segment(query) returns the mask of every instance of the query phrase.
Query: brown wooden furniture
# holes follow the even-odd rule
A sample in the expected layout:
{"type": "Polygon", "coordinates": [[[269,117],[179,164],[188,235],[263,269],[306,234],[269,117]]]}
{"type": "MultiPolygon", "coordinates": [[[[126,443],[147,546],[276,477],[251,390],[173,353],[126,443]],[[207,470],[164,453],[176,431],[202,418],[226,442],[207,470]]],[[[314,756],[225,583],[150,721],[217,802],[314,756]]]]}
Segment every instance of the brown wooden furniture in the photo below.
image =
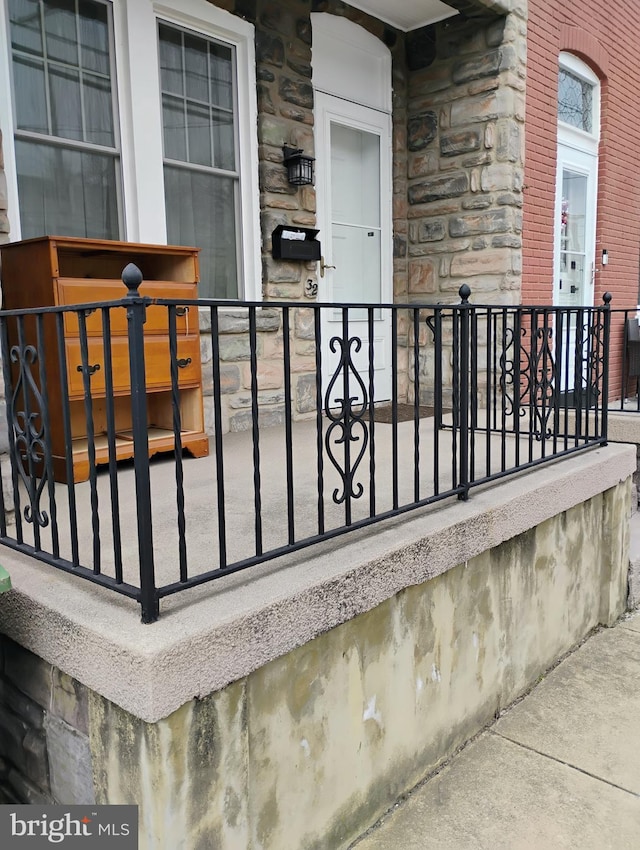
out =
{"type": "MultiPolygon", "coordinates": [[[[128,292],[120,277],[125,266],[133,261],[143,273],[140,295],[188,300],[197,298],[198,250],[194,248],[137,244],[65,237],[44,237],[2,246],[2,275],[3,309],[24,309],[53,305],[70,305],[122,299],[128,292]]],[[[144,337],[148,422],[149,455],[174,449],[173,416],[167,307],[152,305],[147,308],[144,337]]],[[[204,431],[199,330],[197,306],[185,306],[177,311],[177,350],[182,446],[196,457],[208,455],[208,439],[204,431]]],[[[86,480],[90,474],[79,324],[76,313],[66,313],[64,319],[64,344],[70,408],[74,481],[86,480]]],[[[133,457],[131,426],[129,357],[126,308],[111,308],[111,344],[117,460],[133,457]]],[[[107,427],[102,310],[87,314],[86,323],[90,366],[99,366],[90,377],[97,464],[108,463],[107,427]]],[[[55,321],[48,315],[44,333],[54,475],[57,481],[66,481],[66,444],[64,436],[60,369],[55,321]]],[[[35,321],[27,319],[24,325],[25,341],[35,343],[35,321]]],[[[11,322],[11,344],[16,342],[16,324],[11,322]]],[[[36,365],[32,374],[38,379],[36,365]]]]}

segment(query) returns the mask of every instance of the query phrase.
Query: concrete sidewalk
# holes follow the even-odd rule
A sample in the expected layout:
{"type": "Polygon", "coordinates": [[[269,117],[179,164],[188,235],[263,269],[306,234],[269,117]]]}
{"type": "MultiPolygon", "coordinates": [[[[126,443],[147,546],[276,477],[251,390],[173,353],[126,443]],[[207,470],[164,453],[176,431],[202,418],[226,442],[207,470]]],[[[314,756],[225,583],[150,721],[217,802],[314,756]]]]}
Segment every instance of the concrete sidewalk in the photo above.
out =
{"type": "Polygon", "coordinates": [[[441,771],[418,787],[374,828],[351,846],[356,850],[560,850],[631,850],[640,847],[640,612],[609,629],[596,633],[548,674],[525,698],[505,712],[498,721],[458,753],[441,771]]]}

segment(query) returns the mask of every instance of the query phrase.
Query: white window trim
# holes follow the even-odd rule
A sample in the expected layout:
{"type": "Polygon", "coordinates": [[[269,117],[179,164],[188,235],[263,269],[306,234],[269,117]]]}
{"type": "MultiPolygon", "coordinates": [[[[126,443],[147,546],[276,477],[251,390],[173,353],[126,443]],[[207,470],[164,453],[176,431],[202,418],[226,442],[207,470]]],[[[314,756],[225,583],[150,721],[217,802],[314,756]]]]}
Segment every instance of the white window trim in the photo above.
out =
{"type": "Polygon", "coordinates": [[[559,57],[559,69],[568,71],[593,86],[593,111],[592,118],[594,131],[590,133],[558,119],[558,143],[587,152],[597,154],[600,137],[601,111],[600,103],[601,99],[601,93],[600,80],[588,65],[573,54],[562,52],[559,57]]]}
{"type": "MultiPolygon", "coordinates": [[[[113,0],[116,82],[121,139],[124,233],[127,241],[166,244],[166,228],[163,165],[162,122],[158,49],[158,18],[230,43],[235,47],[237,76],[238,166],[240,174],[240,196],[239,237],[241,241],[241,267],[239,271],[239,299],[262,300],[258,176],[257,110],[254,35],[253,25],[203,0],[175,0],[171,7],[148,0],[113,0]]],[[[21,238],[12,102],[11,59],[7,4],[3,4],[5,11],[0,16],[0,128],[3,132],[3,145],[10,225],[10,239],[15,242],[21,238]]]]}

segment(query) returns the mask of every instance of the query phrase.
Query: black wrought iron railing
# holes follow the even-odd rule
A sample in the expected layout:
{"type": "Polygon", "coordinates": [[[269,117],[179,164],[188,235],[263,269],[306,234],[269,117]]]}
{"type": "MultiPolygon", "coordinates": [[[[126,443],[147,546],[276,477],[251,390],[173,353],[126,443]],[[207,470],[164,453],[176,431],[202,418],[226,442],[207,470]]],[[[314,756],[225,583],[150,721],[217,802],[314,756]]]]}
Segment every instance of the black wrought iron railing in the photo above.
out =
{"type": "Polygon", "coordinates": [[[610,405],[610,410],[620,412],[640,412],[640,318],[640,308],[635,307],[623,309],[611,309],[611,361],[612,371],[615,370],[615,381],[613,385],[615,400],[610,405]]]}
{"type": "Polygon", "coordinates": [[[143,622],[156,620],[162,598],[445,498],[466,499],[472,488],[607,441],[609,296],[602,307],[572,309],[471,304],[467,286],[462,286],[458,304],[341,305],[293,302],[267,304],[142,298],[137,291],[142,275],[132,266],[122,275],[130,290],[123,301],[0,313],[8,430],[7,482],[0,506],[0,543],[140,602],[143,622]],[[191,443],[200,395],[185,380],[180,317],[199,314],[209,454],[191,443]],[[166,337],[166,347],[153,348],[153,365],[144,320],[151,308],[166,337]],[[151,372],[160,356],[168,382],[160,397],[151,372]],[[117,375],[126,351],[126,381],[117,375]],[[150,459],[158,431],[160,454],[150,459]],[[123,343],[112,329],[126,327],[123,343]]]}

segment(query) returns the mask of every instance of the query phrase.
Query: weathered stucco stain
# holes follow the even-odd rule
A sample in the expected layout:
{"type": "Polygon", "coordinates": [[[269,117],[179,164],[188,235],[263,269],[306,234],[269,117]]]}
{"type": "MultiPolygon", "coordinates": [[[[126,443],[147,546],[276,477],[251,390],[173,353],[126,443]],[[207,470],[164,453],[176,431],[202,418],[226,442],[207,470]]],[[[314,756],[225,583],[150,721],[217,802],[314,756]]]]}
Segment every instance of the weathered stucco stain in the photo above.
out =
{"type": "Polygon", "coordinates": [[[572,647],[598,622],[609,622],[623,611],[628,553],[626,532],[603,533],[604,528],[624,529],[630,501],[628,481],[420,585],[408,587],[390,599],[265,666],[222,691],[190,703],[157,724],[146,724],[92,693],[90,701],[90,731],[98,802],[138,802],[146,834],[141,837],[141,850],[163,850],[168,846],[188,850],[342,850],[401,794],[449,756],[538,678],[558,656],[572,647]]]}

